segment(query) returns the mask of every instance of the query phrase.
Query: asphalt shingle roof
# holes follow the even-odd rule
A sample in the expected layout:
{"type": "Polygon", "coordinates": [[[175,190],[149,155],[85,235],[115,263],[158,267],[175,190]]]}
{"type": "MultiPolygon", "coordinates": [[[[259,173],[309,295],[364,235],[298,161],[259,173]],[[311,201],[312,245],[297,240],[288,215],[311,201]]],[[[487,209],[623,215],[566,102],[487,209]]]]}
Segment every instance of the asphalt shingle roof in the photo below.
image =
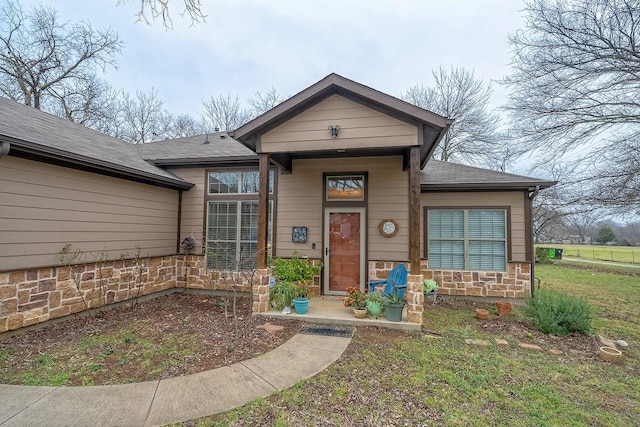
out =
{"type": "Polygon", "coordinates": [[[208,161],[215,161],[219,162],[226,159],[239,158],[258,158],[257,154],[239,142],[233,139],[225,132],[217,132],[213,133],[200,135],[182,138],[137,145],[137,148],[144,159],[156,164],[177,164],[200,163],[208,161]],[[204,143],[207,138],[209,143],[204,143]]]}
{"type": "Polygon", "coordinates": [[[47,157],[53,157],[106,170],[149,181],[156,181],[167,185],[188,188],[191,184],[165,170],[150,164],[141,157],[136,146],[50,114],[5,98],[0,98],[0,139],[10,143],[13,149],[47,157]]]}
{"type": "Polygon", "coordinates": [[[435,160],[431,159],[421,173],[421,177],[420,182],[423,189],[443,190],[447,189],[498,188],[526,188],[538,186],[541,188],[549,188],[557,182],[533,178],[525,176],[513,174],[454,163],[435,160]]]}

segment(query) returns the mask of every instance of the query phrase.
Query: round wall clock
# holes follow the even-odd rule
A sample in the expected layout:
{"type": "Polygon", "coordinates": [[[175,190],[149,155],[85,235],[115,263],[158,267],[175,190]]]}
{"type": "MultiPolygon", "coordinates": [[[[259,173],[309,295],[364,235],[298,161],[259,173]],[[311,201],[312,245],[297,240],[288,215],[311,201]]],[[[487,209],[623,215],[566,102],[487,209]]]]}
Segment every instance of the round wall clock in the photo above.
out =
{"type": "Polygon", "coordinates": [[[398,224],[395,220],[391,219],[383,219],[379,224],[379,231],[382,236],[389,238],[395,236],[398,230],[398,224]]]}

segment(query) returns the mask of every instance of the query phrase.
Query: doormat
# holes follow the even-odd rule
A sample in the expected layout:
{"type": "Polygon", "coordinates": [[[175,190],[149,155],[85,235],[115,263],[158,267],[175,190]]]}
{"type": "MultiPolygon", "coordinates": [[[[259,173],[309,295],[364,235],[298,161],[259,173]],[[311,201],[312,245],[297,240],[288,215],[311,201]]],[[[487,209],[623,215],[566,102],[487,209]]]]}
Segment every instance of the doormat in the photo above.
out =
{"type": "Polygon", "coordinates": [[[353,326],[343,326],[320,324],[314,325],[306,325],[302,327],[299,331],[299,333],[307,334],[328,336],[345,337],[349,338],[353,337],[355,329],[353,326]]]}

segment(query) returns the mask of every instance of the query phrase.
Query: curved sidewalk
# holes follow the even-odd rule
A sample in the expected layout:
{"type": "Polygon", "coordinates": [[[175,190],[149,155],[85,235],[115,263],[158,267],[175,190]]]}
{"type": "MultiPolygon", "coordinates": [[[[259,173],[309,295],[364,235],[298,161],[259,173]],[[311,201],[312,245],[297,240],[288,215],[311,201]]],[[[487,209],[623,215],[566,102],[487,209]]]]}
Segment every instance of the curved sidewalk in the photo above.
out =
{"type": "Polygon", "coordinates": [[[260,397],[264,397],[291,386],[297,382],[315,375],[335,362],[342,355],[352,338],[303,334],[299,333],[279,347],[261,356],[225,367],[186,376],[133,384],[86,387],[40,387],[0,385],[0,426],[78,426],[82,425],[103,426],[154,426],[184,421],[229,410],[260,397]]]}

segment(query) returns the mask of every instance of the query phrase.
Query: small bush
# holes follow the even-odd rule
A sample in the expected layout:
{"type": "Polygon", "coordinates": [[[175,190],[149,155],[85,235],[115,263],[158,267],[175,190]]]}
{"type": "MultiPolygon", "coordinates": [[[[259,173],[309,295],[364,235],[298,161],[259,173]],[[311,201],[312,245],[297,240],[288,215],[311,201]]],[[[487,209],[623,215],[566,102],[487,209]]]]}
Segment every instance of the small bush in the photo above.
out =
{"type": "Polygon", "coordinates": [[[592,321],[591,309],[588,303],[584,300],[561,292],[543,289],[536,292],[534,297],[526,303],[524,314],[529,320],[533,328],[544,333],[564,336],[573,333],[579,333],[588,336],[591,332],[591,319],[592,321]]]}
{"type": "Polygon", "coordinates": [[[543,264],[552,264],[552,260],[549,256],[549,250],[548,248],[540,247],[536,247],[535,251],[536,259],[537,262],[543,264]]]}

